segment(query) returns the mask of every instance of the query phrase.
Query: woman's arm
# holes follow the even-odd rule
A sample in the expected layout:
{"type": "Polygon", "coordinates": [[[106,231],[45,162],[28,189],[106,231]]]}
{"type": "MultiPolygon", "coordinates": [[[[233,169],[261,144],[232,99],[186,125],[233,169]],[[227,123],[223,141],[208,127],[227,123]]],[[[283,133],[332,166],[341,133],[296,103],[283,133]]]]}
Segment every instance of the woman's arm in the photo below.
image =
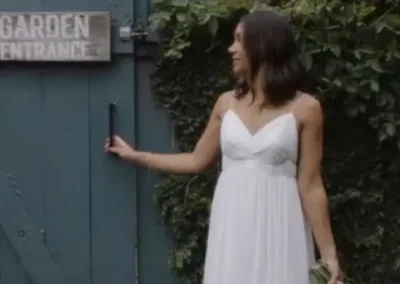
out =
{"type": "Polygon", "coordinates": [[[228,92],[221,95],[218,99],[215,105],[205,130],[193,151],[189,153],[167,154],[163,154],[137,151],[132,148],[124,141],[120,137],[116,137],[114,148],[105,147],[111,152],[117,153],[123,159],[149,167],[156,170],[172,173],[198,173],[205,170],[215,163],[220,153],[220,133],[221,116],[225,111],[228,100],[230,100],[232,96],[231,92],[228,92]]]}
{"type": "Polygon", "coordinates": [[[299,168],[298,183],[304,209],[306,216],[311,224],[316,242],[323,260],[336,259],[336,248],[332,232],[328,210],[328,203],[326,191],[324,187],[321,175],[320,168],[322,158],[323,146],[323,117],[321,107],[318,101],[309,96],[308,99],[304,101],[303,108],[299,108],[301,129],[300,136],[300,153],[299,168]]]}

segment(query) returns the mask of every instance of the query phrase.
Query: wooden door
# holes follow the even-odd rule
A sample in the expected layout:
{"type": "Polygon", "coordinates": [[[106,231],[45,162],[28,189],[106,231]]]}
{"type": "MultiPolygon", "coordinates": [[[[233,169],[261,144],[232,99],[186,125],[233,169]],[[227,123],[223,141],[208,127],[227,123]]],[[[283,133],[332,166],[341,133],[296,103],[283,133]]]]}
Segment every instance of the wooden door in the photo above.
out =
{"type": "Polygon", "coordinates": [[[0,2],[0,11],[110,11],[115,25],[113,32],[112,61],[108,63],[0,63],[0,132],[2,138],[0,142],[0,284],[57,284],[61,283],[82,284],[130,284],[135,282],[135,189],[136,181],[134,169],[103,152],[104,141],[108,134],[108,104],[113,101],[117,103],[116,130],[131,143],[135,138],[134,92],[135,88],[135,65],[132,42],[121,43],[117,38],[115,28],[129,19],[133,20],[133,1],[119,0],[14,0],[0,2]]]}

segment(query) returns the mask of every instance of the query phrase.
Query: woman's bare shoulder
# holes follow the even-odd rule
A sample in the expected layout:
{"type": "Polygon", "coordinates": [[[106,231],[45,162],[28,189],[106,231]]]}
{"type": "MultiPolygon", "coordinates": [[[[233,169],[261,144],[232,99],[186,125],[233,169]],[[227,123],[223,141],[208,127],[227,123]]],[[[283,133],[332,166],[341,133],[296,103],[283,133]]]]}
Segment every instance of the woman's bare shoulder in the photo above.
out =
{"type": "Polygon", "coordinates": [[[307,93],[302,93],[300,99],[301,97],[301,101],[298,106],[296,112],[299,117],[300,121],[304,123],[321,123],[323,119],[322,108],[322,107],[318,99],[311,95],[307,93]]]}
{"type": "Polygon", "coordinates": [[[230,90],[219,95],[214,107],[214,111],[220,118],[224,115],[226,111],[228,111],[231,106],[233,101],[235,98],[235,92],[234,90],[230,90]]]}

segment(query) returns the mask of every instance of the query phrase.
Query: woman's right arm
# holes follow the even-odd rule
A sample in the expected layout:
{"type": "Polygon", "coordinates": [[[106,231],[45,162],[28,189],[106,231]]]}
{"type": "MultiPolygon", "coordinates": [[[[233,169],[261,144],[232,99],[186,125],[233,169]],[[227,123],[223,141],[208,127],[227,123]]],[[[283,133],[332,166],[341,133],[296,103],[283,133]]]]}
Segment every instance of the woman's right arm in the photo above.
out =
{"type": "Polygon", "coordinates": [[[163,154],[137,151],[133,149],[119,137],[117,137],[114,143],[114,147],[108,148],[110,152],[116,153],[124,159],[159,171],[171,173],[198,173],[204,171],[215,163],[220,153],[220,132],[221,118],[226,109],[227,104],[231,97],[231,92],[228,92],[221,95],[218,99],[214,107],[205,130],[192,152],[187,153],[169,154],[163,154]],[[121,148],[125,148],[125,153],[121,154],[121,148]]]}

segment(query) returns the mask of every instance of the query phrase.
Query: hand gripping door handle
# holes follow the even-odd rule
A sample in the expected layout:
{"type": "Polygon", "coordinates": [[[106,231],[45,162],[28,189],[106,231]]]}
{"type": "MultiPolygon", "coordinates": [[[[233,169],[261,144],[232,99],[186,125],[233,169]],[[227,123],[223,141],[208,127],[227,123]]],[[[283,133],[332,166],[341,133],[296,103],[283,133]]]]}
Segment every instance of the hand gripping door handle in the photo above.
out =
{"type": "Polygon", "coordinates": [[[115,117],[116,107],[116,103],[112,102],[110,103],[109,104],[109,138],[111,148],[113,146],[114,146],[115,125],[115,117]]]}

